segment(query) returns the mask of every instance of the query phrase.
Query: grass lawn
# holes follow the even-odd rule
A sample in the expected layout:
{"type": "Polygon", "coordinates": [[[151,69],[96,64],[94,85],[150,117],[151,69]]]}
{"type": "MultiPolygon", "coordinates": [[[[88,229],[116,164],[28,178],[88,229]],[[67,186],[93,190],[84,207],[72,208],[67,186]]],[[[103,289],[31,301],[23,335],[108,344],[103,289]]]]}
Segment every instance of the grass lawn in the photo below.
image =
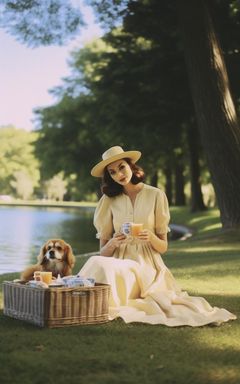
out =
{"type": "MultiPolygon", "coordinates": [[[[240,383],[240,372],[239,368],[240,354],[240,281],[239,277],[240,265],[240,231],[221,232],[217,210],[191,215],[184,208],[172,208],[172,222],[187,225],[194,231],[193,237],[185,241],[170,242],[169,250],[164,256],[165,263],[171,270],[180,285],[192,295],[204,296],[214,306],[224,307],[238,315],[238,320],[226,323],[218,327],[206,326],[197,328],[185,327],[169,328],[165,326],[140,324],[126,324],[120,319],[103,325],[81,326],[57,329],[40,329],[30,324],[3,316],[1,300],[0,323],[0,349],[1,383],[48,384],[64,384],[68,383],[89,384],[141,383],[198,384],[216,383],[223,384],[240,383]]],[[[0,276],[0,282],[19,276],[15,274],[0,276]]],[[[78,258],[75,273],[87,259],[78,258]]]]}

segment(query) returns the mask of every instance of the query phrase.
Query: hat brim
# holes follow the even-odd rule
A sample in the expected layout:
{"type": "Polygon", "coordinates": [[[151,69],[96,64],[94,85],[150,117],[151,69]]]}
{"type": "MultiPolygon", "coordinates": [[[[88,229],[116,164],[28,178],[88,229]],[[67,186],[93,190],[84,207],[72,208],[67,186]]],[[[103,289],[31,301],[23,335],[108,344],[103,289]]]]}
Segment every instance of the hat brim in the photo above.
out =
{"type": "Polygon", "coordinates": [[[91,173],[92,176],[97,177],[101,177],[103,176],[105,167],[115,161],[125,158],[130,158],[133,162],[134,163],[138,161],[141,156],[141,152],[139,151],[127,151],[120,154],[113,156],[110,158],[102,161],[92,168],[91,173]]]}

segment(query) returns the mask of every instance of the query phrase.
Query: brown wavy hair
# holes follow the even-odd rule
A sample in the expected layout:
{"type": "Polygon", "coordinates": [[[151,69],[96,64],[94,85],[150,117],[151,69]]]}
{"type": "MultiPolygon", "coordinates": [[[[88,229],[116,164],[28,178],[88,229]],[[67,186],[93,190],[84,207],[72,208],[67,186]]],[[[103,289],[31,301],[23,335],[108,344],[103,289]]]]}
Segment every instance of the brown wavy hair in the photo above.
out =
{"type": "MultiPolygon", "coordinates": [[[[123,191],[123,186],[114,181],[108,171],[106,166],[102,179],[101,192],[109,197],[113,197],[119,195],[124,192],[123,191]]],[[[123,160],[125,160],[129,165],[133,173],[131,180],[130,180],[132,184],[137,184],[145,180],[145,173],[143,169],[132,162],[132,160],[128,158],[124,158],[123,160]]]]}

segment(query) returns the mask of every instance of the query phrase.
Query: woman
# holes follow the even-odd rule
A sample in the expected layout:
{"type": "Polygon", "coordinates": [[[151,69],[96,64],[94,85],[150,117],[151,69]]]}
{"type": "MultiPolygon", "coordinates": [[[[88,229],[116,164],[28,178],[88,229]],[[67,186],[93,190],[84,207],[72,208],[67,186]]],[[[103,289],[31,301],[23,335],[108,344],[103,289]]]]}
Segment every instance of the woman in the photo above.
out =
{"type": "Polygon", "coordinates": [[[94,215],[94,224],[97,230],[97,236],[100,240],[100,256],[94,256],[89,259],[80,271],[79,275],[95,278],[99,282],[111,284],[110,305],[109,315],[111,320],[120,316],[126,323],[133,322],[141,322],[153,324],[164,324],[168,326],[201,326],[211,323],[219,324],[237,317],[224,309],[212,308],[204,298],[198,297],[191,297],[179,288],[171,273],[165,265],[160,255],[166,252],[168,245],[167,241],[168,225],[170,217],[167,198],[164,192],[157,188],[144,184],[144,171],[135,164],[141,156],[140,151],[124,151],[118,145],[107,150],[102,156],[103,160],[92,169],[91,174],[95,177],[102,177],[103,183],[102,187],[103,195],[99,202],[94,215]],[[137,237],[127,236],[122,233],[123,223],[143,223],[143,228],[137,237]]]}

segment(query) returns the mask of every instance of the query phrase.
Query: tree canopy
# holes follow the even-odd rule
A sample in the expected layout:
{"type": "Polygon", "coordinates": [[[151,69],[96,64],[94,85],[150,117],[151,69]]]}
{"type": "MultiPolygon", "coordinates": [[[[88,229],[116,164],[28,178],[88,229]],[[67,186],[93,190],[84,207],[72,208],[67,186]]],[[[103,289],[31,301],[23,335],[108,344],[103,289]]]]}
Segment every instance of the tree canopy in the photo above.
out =
{"type": "Polygon", "coordinates": [[[32,47],[36,47],[40,45],[61,44],[65,43],[79,32],[79,27],[83,25],[83,22],[80,10],[72,5],[72,2],[68,0],[0,0],[0,28],[13,35],[21,42],[25,43],[32,47]]]}
{"type": "MultiPolygon", "coordinates": [[[[156,176],[159,169],[163,170],[160,175],[160,179],[172,177],[172,173],[179,172],[174,164],[189,161],[186,153],[186,144],[183,145],[186,125],[193,115],[193,108],[187,82],[183,56],[176,39],[176,29],[170,34],[161,23],[151,23],[152,16],[156,11],[154,3],[148,13],[149,19],[145,15],[141,7],[134,13],[134,20],[128,23],[129,30],[120,28],[115,28],[100,39],[73,53],[71,65],[72,69],[72,76],[66,79],[64,85],[55,90],[61,101],[56,106],[38,111],[43,134],[38,143],[38,152],[43,160],[43,169],[54,173],[57,166],[59,171],[64,164],[60,162],[67,156],[55,156],[55,161],[53,166],[53,159],[56,149],[52,148],[50,143],[63,142],[66,148],[67,143],[71,141],[71,150],[67,151],[69,160],[63,169],[67,169],[70,164],[75,173],[80,166],[86,169],[85,176],[88,180],[91,165],[99,159],[95,156],[108,147],[117,143],[128,148],[137,148],[143,152],[145,161],[145,167],[150,177],[150,181],[156,183],[156,176]],[[169,43],[162,47],[160,35],[164,33],[169,43]],[[81,157],[81,152],[87,144],[87,152],[93,154],[92,158],[85,155],[81,157]],[[145,33],[140,33],[141,25],[145,33]],[[75,145],[76,151],[72,150],[75,145]]],[[[184,172],[184,163],[180,172],[184,172]]]]}

